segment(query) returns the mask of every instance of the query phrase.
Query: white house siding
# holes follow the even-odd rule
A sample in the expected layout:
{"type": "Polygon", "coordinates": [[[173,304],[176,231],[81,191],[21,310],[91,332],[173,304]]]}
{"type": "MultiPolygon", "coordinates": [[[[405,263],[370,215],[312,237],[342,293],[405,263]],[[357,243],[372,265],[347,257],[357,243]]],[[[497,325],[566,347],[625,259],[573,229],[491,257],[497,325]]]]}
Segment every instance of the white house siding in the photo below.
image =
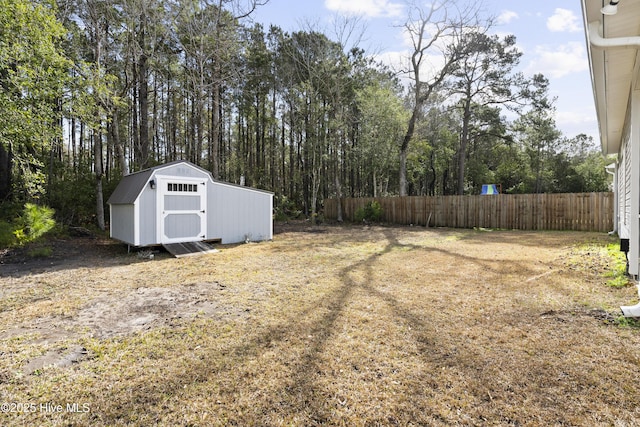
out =
{"type": "Polygon", "coordinates": [[[626,122],[617,160],[616,191],[618,202],[618,234],[621,239],[629,239],[629,274],[637,276],[640,269],[640,187],[640,143],[640,91],[633,91],[632,100],[629,106],[626,122]]]}
{"type": "Polygon", "coordinates": [[[619,213],[619,221],[618,227],[620,239],[629,239],[630,212],[631,194],[631,145],[627,134],[622,144],[618,160],[618,167],[617,188],[615,189],[618,195],[619,213]]]}
{"type": "Polygon", "coordinates": [[[616,190],[618,201],[618,234],[621,239],[629,239],[629,250],[628,254],[629,264],[629,274],[637,276],[640,270],[640,166],[640,91],[634,89],[629,107],[617,160],[616,190]]]}
{"type": "Polygon", "coordinates": [[[628,162],[625,167],[629,168],[627,175],[628,181],[627,185],[629,194],[628,197],[628,212],[625,216],[629,231],[629,274],[637,276],[639,272],[640,252],[640,141],[640,90],[632,90],[630,109],[627,119],[628,138],[622,142],[626,142],[628,153],[628,162]]]}
{"type": "Polygon", "coordinates": [[[248,240],[252,241],[271,240],[273,231],[272,220],[272,194],[258,191],[245,187],[240,187],[216,182],[210,188],[208,196],[208,205],[212,212],[208,225],[208,233],[211,238],[220,238],[223,243],[236,243],[248,240]]]}
{"type": "MultiPolygon", "coordinates": [[[[603,152],[606,155],[617,155],[616,195],[617,199],[617,230],[621,239],[628,239],[628,249],[629,273],[637,278],[640,267],[640,90],[640,61],[638,61],[638,47],[640,43],[638,32],[638,20],[640,16],[640,7],[637,1],[620,1],[620,12],[611,15],[602,13],[602,7],[606,2],[599,0],[582,0],[583,19],[586,24],[585,29],[591,78],[603,152]]],[[[621,307],[625,316],[634,317],[640,315],[640,304],[621,307]]]]}

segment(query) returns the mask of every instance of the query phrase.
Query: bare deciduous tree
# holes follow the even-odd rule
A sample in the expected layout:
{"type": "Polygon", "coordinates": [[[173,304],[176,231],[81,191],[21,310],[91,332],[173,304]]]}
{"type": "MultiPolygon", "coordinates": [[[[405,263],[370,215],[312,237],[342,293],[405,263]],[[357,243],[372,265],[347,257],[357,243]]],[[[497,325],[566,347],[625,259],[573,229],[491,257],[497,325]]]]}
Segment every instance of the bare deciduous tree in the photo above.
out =
{"type": "Polygon", "coordinates": [[[407,154],[410,143],[414,135],[416,124],[422,112],[423,107],[437,88],[442,84],[456,66],[459,60],[464,57],[466,50],[463,35],[478,24],[480,3],[469,5],[459,8],[455,0],[451,0],[443,2],[432,2],[425,8],[413,3],[409,8],[408,18],[404,25],[404,29],[412,44],[413,51],[410,58],[410,68],[404,72],[409,74],[412,81],[412,111],[400,149],[399,192],[401,196],[407,195],[407,154]]]}

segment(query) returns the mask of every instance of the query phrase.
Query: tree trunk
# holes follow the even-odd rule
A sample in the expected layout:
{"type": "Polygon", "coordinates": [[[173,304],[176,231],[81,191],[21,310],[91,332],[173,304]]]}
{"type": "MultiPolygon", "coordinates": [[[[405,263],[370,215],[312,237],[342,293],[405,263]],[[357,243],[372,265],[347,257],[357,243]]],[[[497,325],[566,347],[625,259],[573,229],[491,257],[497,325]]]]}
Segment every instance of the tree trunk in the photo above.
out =
{"type": "Polygon", "coordinates": [[[320,187],[321,182],[320,177],[320,167],[314,169],[312,175],[311,186],[312,184],[311,193],[311,210],[310,217],[313,224],[315,224],[316,219],[317,215],[317,205],[318,195],[320,187]]]}
{"type": "Polygon", "coordinates": [[[460,145],[458,155],[458,166],[457,189],[457,195],[464,195],[465,170],[466,164],[466,151],[469,139],[469,125],[471,117],[470,102],[467,100],[464,107],[463,120],[462,132],[460,140],[460,145]]]}
{"type": "Polygon", "coordinates": [[[138,132],[139,124],[138,91],[136,88],[138,83],[138,67],[133,66],[134,89],[132,89],[132,98],[130,102],[132,124],[131,125],[132,147],[134,151],[133,157],[134,165],[134,170],[140,170],[141,161],[140,138],[140,132],[138,132]]]}
{"type": "Polygon", "coordinates": [[[417,118],[422,105],[419,101],[419,96],[416,96],[416,104],[413,109],[411,117],[408,124],[407,131],[404,137],[400,150],[399,190],[400,196],[407,196],[407,173],[406,169],[407,153],[409,144],[414,135],[417,118]]]}
{"type": "Polygon", "coordinates": [[[407,152],[406,148],[400,151],[400,165],[399,170],[400,168],[399,180],[400,192],[400,196],[407,196],[407,181],[406,172],[407,152]]]}
{"type": "Polygon", "coordinates": [[[0,143],[0,202],[10,200],[11,196],[12,166],[12,154],[11,143],[6,148],[4,144],[0,143]]]}
{"type": "Polygon", "coordinates": [[[102,155],[102,137],[94,131],[93,133],[94,151],[94,169],[96,184],[96,217],[97,225],[101,230],[105,231],[104,201],[102,183],[103,174],[102,155]]]}
{"type": "Polygon", "coordinates": [[[145,169],[149,167],[149,130],[148,123],[149,117],[148,110],[149,108],[148,103],[147,58],[143,53],[139,58],[140,60],[138,76],[139,80],[139,97],[140,129],[139,133],[140,137],[139,143],[140,145],[140,165],[141,169],[145,169]]]}
{"type": "Polygon", "coordinates": [[[336,172],[335,175],[336,196],[337,198],[337,221],[339,222],[343,222],[342,205],[342,195],[340,178],[339,177],[339,173],[336,172]]]}
{"type": "Polygon", "coordinates": [[[542,162],[542,144],[538,141],[537,148],[536,173],[535,186],[535,191],[534,189],[535,194],[537,194],[541,193],[541,189],[542,185],[541,186],[542,162]]]}
{"type": "Polygon", "coordinates": [[[212,136],[211,141],[212,145],[211,149],[212,157],[211,161],[212,167],[212,174],[215,179],[219,179],[219,148],[221,124],[220,103],[220,86],[216,79],[216,81],[213,85],[212,114],[212,136]]]}
{"type": "MultiPolygon", "coordinates": [[[[289,139],[290,143],[289,150],[289,191],[288,196],[290,200],[295,200],[295,186],[296,180],[294,176],[294,167],[296,164],[296,159],[300,157],[295,156],[296,153],[293,146],[296,135],[294,128],[294,124],[295,116],[293,102],[289,101],[290,124],[289,127],[289,139]]],[[[299,143],[295,145],[299,148],[299,143]]]]}
{"type": "MultiPolygon", "coordinates": [[[[287,147],[286,144],[286,133],[285,118],[286,112],[283,112],[281,119],[281,165],[280,178],[281,176],[280,185],[280,189],[281,195],[286,195],[287,181],[286,156],[287,147]]],[[[294,142],[290,138],[290,143],[294,142]]]]}
{"type": "Polygon", "coordinates": [[[377,179],[375,170],[374,169],[373,176],[373,197],[376,198],[377,196],[377,179]]]}
{"type": "Polygon", "coordinates": [[[111,127],[113,140],[117,162],[123,177],[129,174],[129,170],[128,165],[126,161],[125,155],[125,151],[124,147],[120,138],[119,119],[118,111],[114,111],[112,118],[112,123],[111,127]]]}

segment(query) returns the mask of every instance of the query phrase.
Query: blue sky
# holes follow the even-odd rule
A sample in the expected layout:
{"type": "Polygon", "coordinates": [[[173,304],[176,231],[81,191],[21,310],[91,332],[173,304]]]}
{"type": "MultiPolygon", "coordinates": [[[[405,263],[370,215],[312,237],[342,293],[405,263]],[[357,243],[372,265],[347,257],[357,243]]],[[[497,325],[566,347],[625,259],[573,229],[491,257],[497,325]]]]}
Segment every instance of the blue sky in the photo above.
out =
{"type": "MultiPolygon", "coordinates": [[[[498,34],[515,34],[518,46],[523,53],[519,69],[529,76],[539,72],[543,74],[551,81],[551,95],[556,97],[556,122],[559,129],[569,138],[584,132],[598,141],[597,123],[591,85],[580,4],[580,0],[518,0],[514,1],[482,0],[484,14],[496,17],[496,24],[492,30],[498,34]]],[[[332,22],[338,17],[358,17],[358,27],[352,39],[360,39],[359,45],[369,53],[392,63],[411,50],[403,36],[401,25],[406,19],[406,2],[402,0],[270,0],[267,4],[258,8],[253,19],[268,28],[268,24],[274,24],[289,32],[309,28],[322,31],[333,39],[334,32],[332,22]]],[[[477,4],[478,0],[460,0],[477,4]]]]}

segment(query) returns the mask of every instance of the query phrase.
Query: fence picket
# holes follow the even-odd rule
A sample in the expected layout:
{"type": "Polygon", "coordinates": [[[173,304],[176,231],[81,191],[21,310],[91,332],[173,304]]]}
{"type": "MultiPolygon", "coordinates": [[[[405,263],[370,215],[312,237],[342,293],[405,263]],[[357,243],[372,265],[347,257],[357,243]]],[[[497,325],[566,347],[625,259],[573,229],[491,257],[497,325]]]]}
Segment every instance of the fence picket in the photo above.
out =
{"type": "MultiPolygon", "coordinates": [[[[435,227],[471,228],[475,227],[530,230],[574,230],[608,232],[613,228],[613,211],[614,195],[610,191],[601,193],[493,195],[489,196],[472,195],[468,196],[417,196],[362,198],[342,198],[343,218],[353,222],[357,210],[374,200],[382,206],[384,221],[397,224],[412,224],[435,227]]],[[[327,219],[337,219],[337,199],[325,199],[324,204],[324,214],[327,219]]]]}

